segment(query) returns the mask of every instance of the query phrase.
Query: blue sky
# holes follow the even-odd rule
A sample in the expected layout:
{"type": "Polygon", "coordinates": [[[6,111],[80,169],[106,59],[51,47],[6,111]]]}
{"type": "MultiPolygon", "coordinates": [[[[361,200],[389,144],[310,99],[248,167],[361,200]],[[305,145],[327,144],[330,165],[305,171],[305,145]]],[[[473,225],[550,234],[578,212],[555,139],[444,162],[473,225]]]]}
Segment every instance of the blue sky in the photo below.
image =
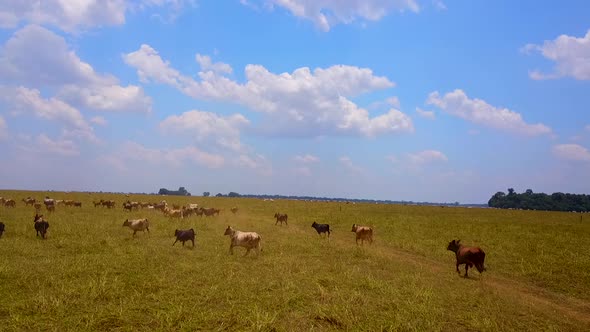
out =
{"type": "Polygon", "coordinates": [[[379,199],[484,203],[496,192],[512,187],[518,191],[590,193],[590,45],[589,2],[410,0],[230,0],[226,1],[182,0],[132,0],[40,1],[17,0],[0,3],[0,184],[1,188],[143,192],[184,186],[194,194],[213,192],[265,193],[379,199]]]}

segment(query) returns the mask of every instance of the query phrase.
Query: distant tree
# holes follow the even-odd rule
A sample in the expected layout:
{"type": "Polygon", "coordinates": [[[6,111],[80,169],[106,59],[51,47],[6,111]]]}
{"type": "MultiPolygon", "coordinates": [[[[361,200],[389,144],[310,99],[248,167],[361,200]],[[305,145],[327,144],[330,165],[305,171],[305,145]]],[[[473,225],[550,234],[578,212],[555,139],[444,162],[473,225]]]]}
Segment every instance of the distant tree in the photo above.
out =
{"type": "Polygon", "coordinates": [[[215,195],[217,196],[215,197],[223,197],[223,194],[219,193],[215,195]]]}
{"type": "Polygon", "coordinates": [[[488,202],[488,206],[499,208],[514,208],[532,210],[565,211],[574,211],[583,212],[590,211],[590,195],[568,194],[559,192],[548,195],[544,193],[534,193],[529,189],[521,194],[517,193],[510,187],[508,196],[501,191],[492,196],[488,202]]]}
{"type": "Polygon", "coordinates": [[[241,195],[239,193],[233,192],[231,192],[226,196],[231,197],[240,197],[241,195]]]}
{"type": "Polygon", "coordinates": [[[203,197],[209,197],[210,196],[210,192],[203,192],[203,197]]]}

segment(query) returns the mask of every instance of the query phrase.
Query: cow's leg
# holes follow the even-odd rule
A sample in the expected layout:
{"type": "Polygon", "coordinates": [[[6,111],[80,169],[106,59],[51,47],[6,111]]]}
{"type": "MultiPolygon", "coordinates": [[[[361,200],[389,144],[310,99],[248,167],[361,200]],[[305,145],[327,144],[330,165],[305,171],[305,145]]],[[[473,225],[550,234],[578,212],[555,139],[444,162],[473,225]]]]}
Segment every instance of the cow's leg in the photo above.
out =
{"type": "Polygon", "coordinates": [[[233,255],[233,244],[230,244],[230,254],[233,255]]]}
{"type": "Polygon", "coordinates": [[[135,237],[137,231],[135,230],[134,229],[133,237],[135,237]]]}
{"type": "Polygon", "coordinates": [[[148,232],[149,233],[150,233],[149,228],[150,227],[146,227],[146,229],[148,232]]]}
{"type": "Polygon", "coordinates": [[[173,247],[178,241],[178,240],[177,238],[173,244],[173,247]]]}
{"type": "Polygon", "coordinates": [[[195,244],[194,239],[191,239],[192,243],[192,247],[194,248],[195,244]]]}
{"type": "Polygon", "coordinates": [[[246,256],[250,253],[248,252],[250,252],[251,248],[247,248],[247,250],[245,254],[243,255],[246,256]]]}
{"type": "Polygon", "coordinates": [[[465,273],[464,277],[467,278],[468,278],[468,271],[470,264],[468,263],[466,264],[465,265],[465,273]]]}
{"type": "Polygon", "coordinates": [[[456,264],[456,272],[459,273],[460,273],[459,269],[459,265],[460,265],[458,261],[456,264]]]}

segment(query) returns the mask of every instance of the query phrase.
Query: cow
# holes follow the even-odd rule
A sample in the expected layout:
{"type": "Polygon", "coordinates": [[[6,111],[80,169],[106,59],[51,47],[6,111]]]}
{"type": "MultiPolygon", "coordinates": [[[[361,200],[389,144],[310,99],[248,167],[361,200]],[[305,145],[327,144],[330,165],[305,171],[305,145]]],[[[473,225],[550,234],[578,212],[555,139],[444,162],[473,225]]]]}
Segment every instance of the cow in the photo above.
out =
{"type": "Polygon", "coordinates": [[[30,203],[30,205],[34,205],[36,201],[36,199],[29,197],[25,198],[22,199],[22,200],[25,204],[27,207],[30,203]]]}
{"type": "Polygon", "coordinates": [[[280,221],[281,225],[282,225],[284,221],[285,225],[288,225],[287,220],[288,222],[288,215],[286,214],[275,213],[274,218],[276,218],[276,220],[275,225],[277,225],[280,221]]]}
{"type": "Polygon", "coordinates": [[[447,245],[447,250],[454,252],[456,255],[456,272],[460,274],[459,265],[465,264],[465,273],[464,277],[467,278],[468,276],[468,268],[475,266],[480,274],[486,270],[484,266],[485,254],[481,248],[477,247],[473,247],[465,246],[459,242],[461,240],[453,240],[447,245]]]}
{"type": "Polygon", "coordinates": [[[322,233],[327,234],[328,239],[330,235],[330,228],[329,224],[319,224],[315,222],[313,222],[311,226],[313,228],[317,231],[318,235],[322,236],[321,235],[322,233]]]}
{"type": "Polygon", "coordinates": [[[195,245],[195,232],[192,228],[188,230],[182,230],[176,229],[175,232],[176,239],[172,246],[174,246],[178,241],[182,242],[183,247],[184,246],[186,241],[187,241],[191,240],[193,249],[195,245]]]}
{"type": "Polygon", "coordinates": [[[359,238],[361,241],[361,245],[363,245],[364,241],[368,241],[371,245],[373,241],[373,229],[372,227],[364,226],[354,224],[353,223],[351,232],[354,232],[356,235],[356,243],[358,246],[358,242],[359,238]]]}
{"type": "Polygon", "coordinates": [[[230,225],[225,229],[224,235],[228,235],[230,238],[230,254],[233,255],[233,247],[240,246],[246,248],[247,250],[244,256],[248,255],[251,249],[256,249],[258,255],[262,251],[261,246],[261,237],[258,233],[254,232],[245,232],[234,230],[230,225]]]}
{"type": "Polygon", "coordinates": [[[37,236],[41,235],[42,239],[46,239],[46,234],[49,227],[49,223],[45,220],[43,219],[43,215],[40,215],[36,214],[34,218],[34,227],[36,231],[37,236]]]}
{"type": "Polygon", "coordinates": [[[0,238],[1,238],[5,230],[5,224],[2,222],[0,222],[0,238]]]}
{"type": "Polygon", "coordinates": [[[238,212],[238,208],[237,207],[233,207],[229,210],[234,214],[236,214],[238,212]]]}
{"type": "Polygon", "coordinates": [[[149,234],[149,223],[148,219],[144,218],[145,219],[137,219],[133,220],[125,219],[127,220],[123,223],[123,227],[127,226],[128,227],[134,231],[132,236],[135,236],[138,231],[141,231],[145,233],[146,229],[147,230],[149,234]]]}
{"type": "Polygon", "coordinates": [[[12,208],[16,207],[16,201],[12,199],[6,199],[4,203],[5,207],[14,207],[12,208]]]}

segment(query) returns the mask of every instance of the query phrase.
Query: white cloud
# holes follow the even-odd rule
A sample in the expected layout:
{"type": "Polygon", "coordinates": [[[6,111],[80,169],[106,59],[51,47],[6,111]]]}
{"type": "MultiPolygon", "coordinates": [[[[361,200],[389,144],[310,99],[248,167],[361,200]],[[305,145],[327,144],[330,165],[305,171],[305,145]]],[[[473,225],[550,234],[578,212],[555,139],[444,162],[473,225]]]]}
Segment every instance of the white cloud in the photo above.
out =
{"type": "Polygon", "coordinates": [[[388,103],[393,107],[399,109],[401,106],[399,99],[397,96],[395,96],[393,97],[387,98],[386,101],[388,103]]]}
{"type": "Polygon", "coordinates": [[[73,141],[65,139],[53,140],[44,134],[40,134],[37,138],[33,147],[23,147],[25,150],[36,153],[56,154],[62,156],[76,156],[80,154],[77,145],[73,141]]]}
{"type": "Polygon", "coordinates": [[[343,165],[346,170],[352,173],[356,173],[357,174],[362,173],[363,169],[353,163],[350,157],[346,156],[343,156],[339,158],[339,162],[343,165]]]}
{"type": "Polygon", "coordinates": [[[0,4],[0,28],[15,28],[22,22],[55,26],[67,32],[74,32],[96,27],[121,25],[125,23],[126,13],[130,10],[142,10],[152,7],[163,7],[171,10],[175,16],[183,7],[194,4],[194,0],[85,0],[81,1],[69,0],[2,0],[0,4]]]}
{"type": "Polygon", "coordinates": [[[540,123],[534,124],[529,124],[525,122],[520,114],[505,108],[497,108],[480,99],[470,99],[460,88],[448,93],[441,97],[438,91],[430,94],[426,102],[428,105],[433,105],[450,114],[477,124],[522,135],[532,136],[549,134],[553,133],[551,129],[545,125],[540,123]]]}
{"type": "Polygon", "coordinates": [[[200,81],[195,80],[171,67],[169,62],[162,59],[156,50],[147,45],[143,45],[137,51],[124,55],[125,62],[136,69],[141,81],[163,83],[175,87],[187,95],[197,99],[215,100],[241,104],[254,111],[265,113],[266,126],[265,131],[273,134],[301,136],[318,136],[330,134],[341,135],[360,135],[370,137],[390,133],[414,132],[411,119],[400,111],[392,109],[387,113],[371,118],[368,111],[359,107],[349,99],[376,90],[391,88],[395,85],[385,77],[374,76],[370,69],[350,66],[338,65],[324,69],[318,68],[312,71],[305,67],[297,69],[292,73],[273,74],[261,65],[247,65],[245,69],[246,83],[241,84],[213,71],[199,72],[200,81]]]}
{"type": "Polygon", "coordinates": [[[436,119],[436,116],[434,112],[432,111],[426,111],[418,107],[417,106],[416,111],[420,117],[427,119],[433,120],[436,119]]]}
{"type": "Polygon", "coordinates": [[[108,124],[107,120],[100,116],[96,116],[92,118],[91,117],[90,122],[95,124],[97,125],[104,126],[106,126],[108,124]]]}
{"type": "MultiPolygon", "coordinates": [[[[396,11],[402,12],[407,11],[418,12],[420,9],[416,0],[349,0],[345,1],[335,0],[261,0],[272,6],[279,6],[289,11],[292,15],[312,21],[323,31],[328,31],[334,26],[338,24],[349,24],[358,20],[371,21],[378,21],[391,12],[396,11]]],[[[252,7],[252,1],[244,2],[241,3],[252,7]]]]}
{"type": "Polygon", "coordinates": [[[64,38],[40,26],[29,25],[16,32],[3,46],[0,50],[0,83],[11,84],[20,84],[30,87],[41,88],[48,87],[55,88],[59,98],[76,106],[101,111],[132,111],[149,112],[151,108],[151,99],[145,95],[142,88],[132,85],[125,87],[118,85],[118,79],[111,75],[97,73],[91,65],[81,60],[67,44],[64,38]]]}
{"type": "Polygon", "coordinates": [[[227,64],[221,62],[213,63],[209,56],[205,55],[196,54],[195,58],[197,62],[198,62],[200,66],[202,71],[212,71],[218,73],[222,73],[231,74],[233,70],[231,66],[227,64]]]}
{"type": "Polygon", "coordinates": [[[584,127],[585,131],[590,132],[590,125],[587,125],[584,127]]]}
{"type": "Polygon", "coordinates": [[[56,121],[64,124],[68,132],[95,142],[98,141],[92,128],[77,109],[57,98],[50,98],[46,99],[42,97],[39,90],[22,87],[14,88],[0,87],[0,99],[7,103],[9,109],[18,114],[24,112],[33,114],[40,118],[56,121]]]}
{"type": "Polygon", "coordinates": [[[312,175],[312,172],[310,168],[306,166],[300,166],[302,167],[297,167],[293,169],[293,172],[297,175],[304,176],[308,177],[312,175]]]}
{"type": "Polygon", "coordinates": [[[272,166],[269,160],[265,156],[258,154],[254,155],[240,154],[235,162],[238,167],[245,167],[254,170],[263,175],[268,176],[272,175],[272,166]]]}
{"type": "Polygon", "coordinates": [[[447,8],[445,4],[442,0],[433,0],[432,2],[436,9],[441,10],[446,10],[447,8]]]}
{"type": "Polygon", "coordinates": [[[5,120],[0,114],[0,139],[6,138],[8,135],[8,128],[5,120]]]}
{"type": "Polygon", "coordinates": [[[557,157],[561,159],[573,161],[583,161],[590,162],[590,151],[586,148],[580,145],[576,144],[562,144],[560,145],[555,145],[552,150],[553,154],[557,157]]]}
{"type": "Polygon", "coordinates": [[[436,162],[445,162],[449,160],[446,155],[439,151],[433,150],[426,150],[420,152],[408,154],[408,158],[410,162],[417,165],[421,165],[436,162]]]}
{"type": "Polygon", "coordinates": [[[195,147],[190,146],[188,147],[172,149],[162,149],[148,148],[140,144],[133,142],[126,142],[115,156],[107,156],[104,160],[108,161],[112,164],[117,164],[119,160],[126,160],[141,161],[156,165],[163,165],[175,167],[179,167],[186,164],[187,162],[213,169],[222,167],[225,161],[222,156],[205,152],[195,147]]]}
{"type": "Polygon", "coordinates": [[[524,53],[528,54],[537,52],[547,59],[553,61],[555,64],[553,72],[547,74],[536,70],[530,72],[530,77],[535,80],[554,79],[564,77],[572,77],[578,80],[590,80],[590,29],[585,36],[580,38],[566,35],[561,35],[554,40],[548,40],[544,41],[543,45],[527,44],[520,50],[524,53]]]}
{"type": "Polygon", "coordinates": [[[294,159],[297,163],[298,162],[306,164],[315,163],[319,162],[320,159],[316,156],[308,154],[304,154],[306,155],[298,155],[294,157],[294,159]]]}
{"type": "Polygon", "coordinates": [[[160,128],[167,133],[185,133],[189,134],[202,142],[211,139],[216,143],[223,147],[237,151],[242,150],[242,145],[240,141],[240,129],[250,123],[242,114],[235,114],[226,117],[220,116],[214,113],[193,110],[177,115],[170,116],[160,123],[160,128]]]}

